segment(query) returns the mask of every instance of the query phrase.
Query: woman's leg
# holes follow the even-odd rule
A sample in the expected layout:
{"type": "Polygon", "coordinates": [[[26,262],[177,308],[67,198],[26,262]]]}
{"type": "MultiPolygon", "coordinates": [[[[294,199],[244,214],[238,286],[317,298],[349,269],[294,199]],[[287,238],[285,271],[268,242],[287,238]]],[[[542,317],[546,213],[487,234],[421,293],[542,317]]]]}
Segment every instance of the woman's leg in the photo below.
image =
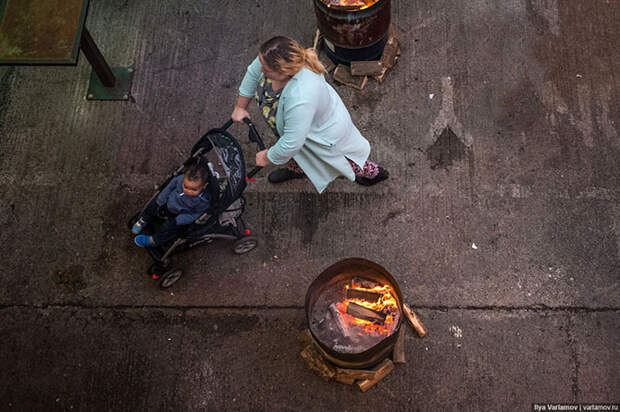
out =
{"type": "Polygon", "coordinates": [[[356,163],[349,159],[347,159],[351,165],[354,171],[356,177],[355,181],[359,184],[367,186],[373,185],[382,181],[388,178],[389,174],[387,170],[379,166],[375,162],[368,160],[366,161],[363,168],[360,168],[356,163]]]}
{"type": "Polygon", "coordinates": [[[287,163],[285,168],[280,168],[276,170],[269,174],[268,179],[271,183],[278,183],[286,181],[292,179],[304,177],[305,175],[303,171],[294,159],[290,159],[287,163]]]}
{"type": "Polygon", "coordinates": [[[287,169],[295,173],[300,174],[304,174],[304,172],[294,159],[290,159],[286,164],[287,169]]]}

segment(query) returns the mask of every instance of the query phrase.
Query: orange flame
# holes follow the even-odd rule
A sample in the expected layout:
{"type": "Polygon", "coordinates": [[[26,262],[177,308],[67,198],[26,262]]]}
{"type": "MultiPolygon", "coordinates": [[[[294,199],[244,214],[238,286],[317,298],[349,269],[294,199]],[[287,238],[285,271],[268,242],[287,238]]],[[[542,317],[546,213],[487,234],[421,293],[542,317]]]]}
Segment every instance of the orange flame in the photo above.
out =
{"type": "MultiPolygon", "coordinates": [[[[369,302],[365,300],[356,298],[347,299],[341,303],[344,305],[343,318],[351,324],[357,325],[363,328],[364,332],[368,334],[387,335],[391,332],[394,321],[391,315],[387,315],[383,325],[378,325],[373,322],[354,317],[346,313],[346,309],[350,302],[354,302],[369,309],[379,312],[383,312],[386,307],[398,308],[397,300],[393,297],[391,287],[387,285],[370,288],[366,288],[356,285],[351,286],[345,285],[346,289],[352,288],[358,290],[378,293],[382,296],[375,302],[369,302]]],[[[363,336],[362,331],[358,335],[363,336]]]]}
{"type": "Polygon", "coordinates": [[[379,0],[322,0],[330,7],[349,7],[353,8],[355,7],[361,10],[369,7],[376,3],[379,0]]]}

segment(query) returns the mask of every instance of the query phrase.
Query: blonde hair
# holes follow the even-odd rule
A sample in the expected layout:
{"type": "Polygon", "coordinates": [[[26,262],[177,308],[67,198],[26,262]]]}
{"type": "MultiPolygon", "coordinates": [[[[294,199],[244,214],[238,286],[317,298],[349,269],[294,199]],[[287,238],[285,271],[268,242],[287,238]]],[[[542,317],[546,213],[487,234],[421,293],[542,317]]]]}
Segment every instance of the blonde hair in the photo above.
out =
{"type": "Polygon", "coordinates": [[[263,43],[260,48],[260,53],[266,65],[278,72],[290,76],[297,74],[302,68],[306,67],[314,72],[318,74],[326,73],[325,67],[320,61],[315,50],[311,48],[303,48],[295,40],[282,36],[276,36],[263,43]]]}

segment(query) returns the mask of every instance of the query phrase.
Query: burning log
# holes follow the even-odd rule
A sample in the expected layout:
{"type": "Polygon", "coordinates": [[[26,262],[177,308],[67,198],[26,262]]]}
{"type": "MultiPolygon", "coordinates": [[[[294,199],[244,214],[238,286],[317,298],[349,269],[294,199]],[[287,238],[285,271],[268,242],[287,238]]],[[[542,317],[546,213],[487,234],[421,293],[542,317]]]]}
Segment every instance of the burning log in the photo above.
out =
{"type": "Polygon", "coordinates": [[[380,293],[376,292],[357,289],[348,288],[346,291],[346,297],[349,299],[359,299],[364,300],[370,302],[377,302],[383,295],[380,293]]]}
{"type": "Polygon", "coordinates": [[[403,304],[403,311],[411,326],[415,329],[421,339],[427,334],[423,324],[419,318],[411,309],[407,304],[403,304]]]}
{"type": "Polygon", "coordinates": [[[393,351],[393,362],[399,364],[406,363],[405,356],[405,328],[401,327],[399,331],[399,334],[394,346],[393,351]]]}
{"type": "Polygon", "coordinates": [[[351,281],[351,286],[352,288],[359,287],[366,289],[370,289],[379,288],[383,286],[379,283],[372,280],[360,277],[354,277],[351,281]]]}
{"type": "Polygon", "coordinates": [[[349,67],[341,64],[339,64],[336,68],[333,74],[334,79],[341,83],[355,88],[361,90],[364,88],[368,80],[367,76],[362,77],[360,76],[353,76],[349,67]]]}
{"type": "Polygon", "coordinates": [[[346,337],[350,337],[350,334],[345,322],[342,316],[335,303],[332,303],[329,307],[329,309],[336,324],[342,335],[346,337]]]}
{"type": "Polygon", "coordinates": [[[375,311],[353,302],[350,302],[347,306],[346,312],[350,315],[357,318],[373,322],[377,322],[383,324],[385,321],[386,315],[380,312],[375,311]]]}
{"type": "Polygon", "coordinates": [[[335,377],[336,373],[335,367],[328,363],[320,353],[313,343],[305,347],[301,352],[301,356],[304,360],[308,368],[312,370],[324,380],[327,381],[331,380],[335,377]]]}
{"type": "Polygon", "coordinates": [[[365,392],[371,387],[377,383],[391,372],[394,368],[394,364],[390,359],[386,359],[380,364],[371,370],[375,372],[375,377],[372,379],[368,379],[358,382],[358,386],[362,392],[365,392]]]}

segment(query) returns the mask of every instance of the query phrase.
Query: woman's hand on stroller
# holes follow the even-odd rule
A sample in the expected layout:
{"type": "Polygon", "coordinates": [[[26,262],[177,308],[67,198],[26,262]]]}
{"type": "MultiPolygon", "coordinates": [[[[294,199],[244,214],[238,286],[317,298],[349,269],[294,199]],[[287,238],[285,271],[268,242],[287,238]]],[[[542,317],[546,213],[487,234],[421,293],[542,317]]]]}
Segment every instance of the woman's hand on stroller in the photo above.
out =
{"type": "Polygon", "coordinates": [[[243,119],[247,117],[248,118],[250,118],[248,111],[244,108],[237,106],[236,105],[231,115],[231,119],[235,122],[239,123],[243,123],[243,119]]]}
{"type": "Polygon", "coordinates": [[[267,150],[263,150],[258,152],[257,151],[255,158],[257,167],[258,166],[264,167],[270,165],[271,163],[267,156],[267,150]]]}

